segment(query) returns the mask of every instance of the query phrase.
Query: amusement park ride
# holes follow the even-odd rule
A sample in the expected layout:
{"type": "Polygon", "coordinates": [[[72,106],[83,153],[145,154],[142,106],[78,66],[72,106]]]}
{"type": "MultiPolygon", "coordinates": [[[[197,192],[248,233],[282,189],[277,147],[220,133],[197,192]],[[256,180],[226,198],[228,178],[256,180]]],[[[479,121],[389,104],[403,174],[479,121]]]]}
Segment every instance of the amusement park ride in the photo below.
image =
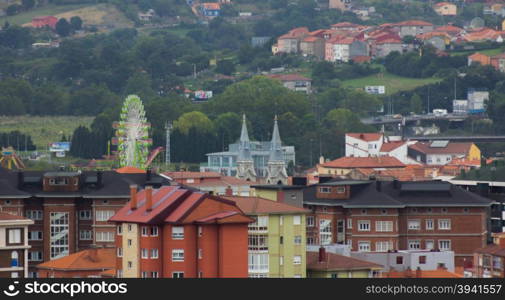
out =
{"type": "Polygon", "coordinates": [[[2,149],[0,157],[0,164],[2,168],[11,170],[15,167],[17,169],[23,169],[26,167],[21,159],[16,153],[13,147],[8,147],[6,148],[2,147],[2,149]]]}
{"type": "Polygon", "coordinates": [[[163,147],[158,147],[149,153],[149,148],[152,144],[152,139],[149,138],[149,131],[151,124],[147,122],[143,105],[139,97],[135,95],[129,95],[125,100],[120,115],[120,122],[113,122],[113,127],[116,131],[115,137],[112,140],[112,144],[117,145],[117,151],[116,155],[119,160],[119,166],[124,167],[129,166],[144,169],[148,168],[157,156],[163,151],[163,147]]]}

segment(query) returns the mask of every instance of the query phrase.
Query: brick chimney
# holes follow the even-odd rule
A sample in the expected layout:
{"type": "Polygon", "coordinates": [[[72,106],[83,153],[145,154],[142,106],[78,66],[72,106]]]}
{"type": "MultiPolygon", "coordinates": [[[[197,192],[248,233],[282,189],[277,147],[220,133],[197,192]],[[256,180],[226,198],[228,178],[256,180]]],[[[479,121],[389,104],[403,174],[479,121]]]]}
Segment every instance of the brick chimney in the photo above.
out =
{"type": "Polygon", "coordinates": [[[153,207],[152,198],[152,186],[147,186],[145,187],[146,201],[146,211],[148,212],[152,211],[152,205],[153,207]]]}
{"type": "Polygon", "coordinates": [[[326,261],[326,251],[324,247],[322,245],[319,249],[319,255],[318,260],[319,262],[323,262],[326,261]]]}
{"type": "Polygon", "coordinates": [[[415,277],[417,278],[421,278],[422,276],[422,271],[420,267],[418,266],[415,272],[415,277]]]}
{"type": "Polygon", "coordinates": [[[228,196],[232,196],[233,194],[233,190],[229,184],[225,190],[225,195],[228,196]]]}
{"type": "Polygon", "coordinates": [[[97,262],[98,260],[98,252],[97,254],[98,249],[95,247],[90,247],[88,251],[88,255],[89,259],[93,262],[97,262]]]}
{"type": "Polygon", "coordinates": [[[131,210],[133,210],[137,209],[137,185],[130,185],[130,206],[131,210]]]}
{"type": "Polygon", "coordinates": [[[498,244],[500,247],[501,248],[505,249],[505,237],[499,237],[498,240],[498,244]]]}

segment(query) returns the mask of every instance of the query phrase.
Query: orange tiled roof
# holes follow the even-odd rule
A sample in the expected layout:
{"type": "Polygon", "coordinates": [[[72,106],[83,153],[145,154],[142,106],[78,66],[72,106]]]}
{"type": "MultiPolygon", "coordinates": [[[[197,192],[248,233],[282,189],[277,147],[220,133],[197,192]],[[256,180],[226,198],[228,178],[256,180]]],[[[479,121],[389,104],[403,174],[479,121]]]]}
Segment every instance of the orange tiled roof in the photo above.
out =
{"type": "Polygon", "coordinates": [[[392,142],[383,143],[381,147],[380,152],[389,152],[405,144],[405,142],[403,141],[390,141],[392,142]]]}
{"type": "Polygon", "coordinates": [[[438,37],[450,38],[450,36],[446,33],[445,32],[433,31],[434,32],[429,32],[417,35],[416,38],[421,40],[425,40],[429,39],[433,37],[440,36],[438,37]]]}
{"type": "Polygon", "coordinates": [[[146,173],[146,171],[135,167],[127,166],[114,170],[118,173],[129,174],[135,174],[146,173]]]}
{"type": "Polygon", "coordinates": [[[278,39],[287,39],[300,38],[304,36],[309,34],[309,31],[307,27],[301,27],[290,30],[288,33],[287,33],[279,37],[278,39]]]}
{"type": "Polygon", "coordinates": [[[382,138],[383,135],[380,133],[347,133],[346,136],[352,137],[356,139],[358,139],[369,142],[372,141],[376,141],[382,138]]]}
{"type": "Polygon", "coordinates": [[[211,3],[202,3],[202,6],[205,8],[203,9],[212,10],[220,10],[220,5],[219,3],[215,3],[209,2],[211,3]]]}
{"type": "Polygon", "coordinates": [[[430,143],[420,142],[416,143],[408,147],[419,152],[427,154],[468,154],[473,143],[463,143],[449,142],[446,147],[430,147],[430,143]]]}
{"type": "Polygon", "coordinates": [[[461,28],[456,26],[450,25],[444,25],[446,26],[441,26],[436,28],[435,31],[450,33],[455,34],[462,33],[460,32],[465,31],[461,28]]]}
{"type": "Polygon", "coordinates": [[[438,7],[439,7],[447,5],[454,5],[454,4],[447,2],[440,2],[438,3],[437,3],[433,6],[438,7]]]}
{"type": "Polygon", "coordinates": [[[279,214],[302,213],[306,213],[311,212],[303,208],[258,197],[236,196],[222,196],[225,198],[234,201],[237,205],[244,213],[249,215],[264,214],[264,213],[271,214],[279,214]]]}
{"type": "Polygon", "coordinates": [[[304,42],[314,42],[322,40],[323,39],[317,36],[309,36],[305,38],[301,41],[304,42]]]}
{"type": "Polygon", "coordinates": [[[322,164],[323,167],[338,168],[403,168],[406,166],[395,157],[383,156],[385,157],[342,157],[338,159],[322,164]]]}
{"type": "Polygon", "coordinates": [[[372,269],[379,270],[383,268],[382,265],[358,259],[346,256],[340,255],[334,253],[326,252],[325,258],[321,263],[319,260],[319,252],[307,252],[306,258],[307,262],[306,264],[308,270],[320,270],[324,271],[343,270],[357,270],[372,269]]]}
{"type": "Polygon", "coordinates": [[[116,252],[114,248],[100,248],[98,249],[88,249],[60,258],[45,262],[36,266],[37,268],[58,270],[66,271],[89,270],[98,270],[113,269],[116,264],[116,252]]]}
{"type": "Polygon", "coordinates": [[[349,22],[341,22],[331,25],[332,28],[346,28],[350,27],[355,28],[362,26],[363,25],[356,24],[349,22]]]}

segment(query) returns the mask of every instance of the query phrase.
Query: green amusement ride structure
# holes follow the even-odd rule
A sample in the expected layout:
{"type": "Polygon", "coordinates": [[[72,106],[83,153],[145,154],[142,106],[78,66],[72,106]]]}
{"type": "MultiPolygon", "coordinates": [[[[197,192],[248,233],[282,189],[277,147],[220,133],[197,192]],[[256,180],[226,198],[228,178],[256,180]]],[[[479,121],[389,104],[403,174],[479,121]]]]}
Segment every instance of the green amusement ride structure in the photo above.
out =
{"type": "Polygon", "coordinates": [[[149,154],[149,149],[152,144],[152,139],[149,138],[149,129],[151,125],[147,122],[143,105],[141,99],[136,95],[129,95],[125,100],[120,115],[120,121],[113,124],[114,128],[116,129],[115,136],[112,143],[117,145],[117,155],[120,167],[124,167],[128,166],[145,169],[149,154]]]}

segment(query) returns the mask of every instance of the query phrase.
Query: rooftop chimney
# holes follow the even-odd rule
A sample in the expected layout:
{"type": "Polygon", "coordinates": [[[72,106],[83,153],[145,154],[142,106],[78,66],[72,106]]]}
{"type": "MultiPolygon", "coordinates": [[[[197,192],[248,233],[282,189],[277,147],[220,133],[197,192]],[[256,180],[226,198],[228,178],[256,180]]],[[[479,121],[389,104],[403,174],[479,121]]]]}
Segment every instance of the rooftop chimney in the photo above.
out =
{"type": "Polygon", "coordinates": [[[23,171],[19,171],[17,175],[18,175],[18,189],[21,189],[23,187],[24,183],[24,173],[23,171]]]}
{"type": "Polygon", "coordinates": [[[88,251],[88,255],[89,259],[93,262],[97,262],[98,260],[98,255],[97,251],[98,251],[96,247],[90,247],[88,251]]]}
{"type": "Polygon", "coordinates": [[[147,186],[145,187],[146,199],[146,211],[148,212],[152,211],[152,205],[153,207],[152,198],[152,186],[147,186]]]}
{"type": "Polygon", "coordinates": [[[130,185],[130,206],[131,210],[133,210],[137,209],[137,185],[133,184],[135,185],[130,185]]]}
{"type": "Polygon", "coordinates": [[[326,261],[326,251],[324,247],[322,245],[319,249],[319,256],[318,260],[319,262],[323,262],[326,261]]]}
{"type": "Polygon", "coordinates": [[[232,196],[233,194],[233,190],[229,184],[225,190],[225,195],[228,196],[232,196]]]}
{"type": "Polygon", "coordinates": [[[103,172],[101,171],[97,171],[97,175],[96,173],[97,179],[97,186],[100,186],[98,187],[102,186],[103,182],[103,172]]]}
{"type": "Polygon", "coordinates": [[[383,191],[382,190],[382,182],[380,181],[376,181],[376,190],[379,192],[383,191]]]}

